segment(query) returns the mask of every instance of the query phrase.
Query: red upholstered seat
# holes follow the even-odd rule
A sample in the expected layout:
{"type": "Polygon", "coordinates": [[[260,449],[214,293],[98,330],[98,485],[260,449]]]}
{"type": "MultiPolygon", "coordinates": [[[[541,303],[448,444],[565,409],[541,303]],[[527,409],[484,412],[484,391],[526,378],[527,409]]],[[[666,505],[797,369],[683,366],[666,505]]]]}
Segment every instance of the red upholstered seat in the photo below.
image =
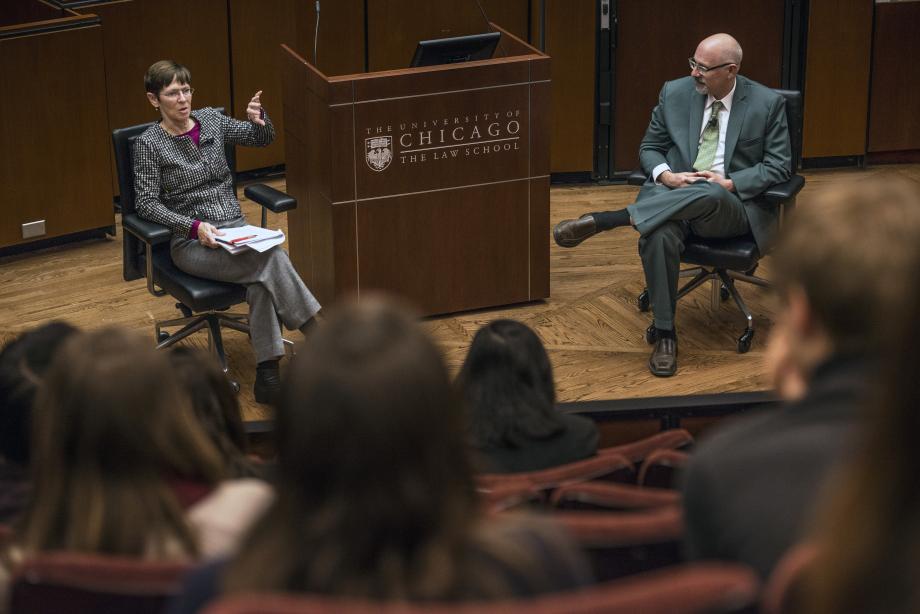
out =
{"type": "Polygon", "coordinates": [[[660,449],[649,454],[640,467],[638,475],[638,481],[639,485],[665,489],[673,488],[675,485],[677,472],[688,463],[689,457],[687,453],[671,449],[660,449]]]}
{"type": "Polygon", "coordinates": [[[680,504],[680,494],[672,490],[652,488],[642,488],[631,485],[602,482],[589,482],[559,487],[553,492],[550,501],[554,508],[565,509],[621,511],[653,508],[680,504]]]}
{"type": "Polygon", "coordinates": [[[520,614],[695,614],[737,611],[754,603],[759,589],[756,575],[749,569],[739,565],[718,563],[696,563],[639,575],[574,592],[553,594],[527,599],[472,603],[445,604],[441,603],[383,603],[352,599],[284,594],[239,595],[217,601],[205,610],[206,614],[520,614]]]}
{"type": "Polygon", "coordinates": [[[675,450],[687,448],[693,444],[694,439],[690,432],[684,429],[674,429],[663,431],[649,437],[626,444],[602,449],[597,451],[599,456],[610,454],[624,456],[633,463],[640,463],[656,450],[665,449],[675,450]]]}
{"type": "Polygon", "coordinates": [[[26,561],[16,570],[11,587],[11,612],[53,612],[57,614],[107,614],[112,613],[159,614],[170,597],[178,593],[182,577],[190,567],[186,563],[144,561],[132,558],[56,552],[34,556],[26,561]]]}
{"type": "Polygon", "coordinates": [[[502,488],[527,485],[545,491],[564,485],[599,479],[617,481],[632,481],[634,474],[633,464],[623,456],[612,454],[607,454],[552,468],[537,471],[503,474],[483,474],[476,478],[480,492],[487,492],[502,488]]]}

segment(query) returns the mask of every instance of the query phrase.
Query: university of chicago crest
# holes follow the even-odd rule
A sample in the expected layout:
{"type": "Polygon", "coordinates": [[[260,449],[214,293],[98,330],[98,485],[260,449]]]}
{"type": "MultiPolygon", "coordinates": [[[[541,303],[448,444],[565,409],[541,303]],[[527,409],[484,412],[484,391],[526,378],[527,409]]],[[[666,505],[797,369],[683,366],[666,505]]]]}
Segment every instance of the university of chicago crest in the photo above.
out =
{"type": "Polygon", "coordinates": [[[376,172],[380,172],[386,169],[390,164],[393,158],[392,141],[392,137],[388,136],[378,136],[365,139],[365,144],[366,162],[370,169],[376,172]]]}

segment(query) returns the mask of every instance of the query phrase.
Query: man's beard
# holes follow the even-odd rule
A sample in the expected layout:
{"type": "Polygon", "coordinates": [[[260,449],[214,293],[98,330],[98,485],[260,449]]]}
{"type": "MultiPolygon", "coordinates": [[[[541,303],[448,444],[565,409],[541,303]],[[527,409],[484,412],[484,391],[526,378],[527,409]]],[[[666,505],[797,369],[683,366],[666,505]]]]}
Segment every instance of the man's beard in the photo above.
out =
{"type": "Polygon", "coordinates": [[[705,83],[699,80],[694,79],[695,83],[694,84],[695,89],[699,94],[706,95],[709,93],[709,90],[705,83]]]}

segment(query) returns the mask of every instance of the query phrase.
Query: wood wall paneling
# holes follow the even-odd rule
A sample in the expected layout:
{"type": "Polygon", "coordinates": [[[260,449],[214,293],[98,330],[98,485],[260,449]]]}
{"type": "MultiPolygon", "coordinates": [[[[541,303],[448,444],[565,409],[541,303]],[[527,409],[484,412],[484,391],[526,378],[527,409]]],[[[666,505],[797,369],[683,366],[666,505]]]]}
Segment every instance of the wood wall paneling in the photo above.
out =
{"type": "MultiPolygon", "coordinates": [[[[364,0],[327,0],[321,3],[319,37],[317,48],[317,68],[328,76],[350,74],[363,72],[365,68],[364,0]]],[[[295,40],[288,46],[313,64],[314,37],[316,21],[315,4],[312,0],[291,0],[293,4],[293,17],[295,25],[295,40]]]]}
{"type": "Polygon", "coordinates": [[[16,98],[24,102],[0,114],[0,132],[3,136],[3,162],[0,166],[0,247],[22,243],[21,224],[46,219],[46,238],[114,225],[110,171],[111,158],[106,111],[106,80],[101,61],[103,44],[102,26],[95,25],[0,40],[0,92],[16,92],[16,98]]]}
{"type": "Polygon", "coordinates": [[[705,0],[682,0],[679,5],[671,0],[619,0],[617,4],[618,40],[615,63],[614,126],[614,162],[616,171],[630,171],[638,166],[638,149],[663,82],[690,74],[687,60],[693,53],[700,40],[716,32],[729,32],[738,40],[744,49],[744,58],[740,73],[770,87],[779,87],[781,82],[784,3],[778,0],[756,2],[705,0]]]}
{"type": "Polygon", "coordinates": [[[0,27],[13,26],[33,22],[56,19],[64,16],[63,11],[39,0],[3,0],[0,4],[0,27]]]}
{"type": "Polygon", "coordinates": [[[282,109],[280,58],[280,44],[294,42],[296,30],[292,12],[293,6],[290,0],[262,0],[255,2],[248,0],[230,0],[230,44],[232,75],[232,97],[235,107],[243,109],[256,91],[263,91],[261,99],[274,124],[276,136],[275,141],[267,147],[237,147],[236,160],[237,170],[243,171],[276,165],[284,162],[284,121],[282,109]]]}
{"type": "Polygon", "coordinates": [[[920,2],[875,3],[875,29],[873,46],[871,100],[869,114],[869,151],[878,152],[920,149],[920,62],[920,36],[916,35],[920,27],[920,2]]]}
{"type": "MultiPolygon", "coordinates": [[[[368,55],[370,71],[390,70],[408,67],[419,40],[460,36],[487,31],[488,26],[474,0],[458,0],[454,2],[433,2],[429,0],[368,0],[368,55]]],[[[488,18],[515,35],[526,39],[527,21],[527,0],[493,0],[482,4],[488,18]]]]}
{"type": "Polygon", "coordinates": [[[191,71],[195,91],[193,107],[222,106],[235,116],[244,115],[245,103],[231,107],[227,0],[197,0],[193,3],[182,0],[126,0],[80,7],[79,13],[95,13],[101,17],[104,37],[104,60],[109,121],[109,130],[155,120],[159,117],[146,98],[143,85],[144,73],[153,62],[163,59],[172,59],[186,65],[191,71]]]}
{"type": "MultiPolygon", "coordinates": [[[[545,51],[551,58],[552,102],[551,141],[551,172],[590,172],[593,168],[593,158],[595,115],[596,32],[597,26],[595,1],[546,0],[546,14],[545,51]]],[[[535,12],[534,27],[539,28],[539,14],[535,12]]],[[[534,46],[539,46],[539,35],[533,38],[534,46]]]]}
{"type": "Polygon", "coordinates": [[[803,154],[804,158],[862,155],[866,148],[866,138],[872,23],[872,2],[851,0],[810,0],[804,94],[803,141],[803,154]]]}

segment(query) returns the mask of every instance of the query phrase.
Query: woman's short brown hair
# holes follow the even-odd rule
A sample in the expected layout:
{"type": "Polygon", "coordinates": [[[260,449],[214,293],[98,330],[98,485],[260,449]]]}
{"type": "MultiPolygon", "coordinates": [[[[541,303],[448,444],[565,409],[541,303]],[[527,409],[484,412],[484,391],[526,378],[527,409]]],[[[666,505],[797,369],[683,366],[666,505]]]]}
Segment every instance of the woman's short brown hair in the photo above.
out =
{"type": "Polygon", "coordinates": [[[144,80],[146,91],[157,96],[166,87],[171,84],[174,79],[183,85],[187,85],[191,83],[191,75],[189,69],[182,65],[172,60],[160,60],[151,65],[146,72],[144,80]]]}

